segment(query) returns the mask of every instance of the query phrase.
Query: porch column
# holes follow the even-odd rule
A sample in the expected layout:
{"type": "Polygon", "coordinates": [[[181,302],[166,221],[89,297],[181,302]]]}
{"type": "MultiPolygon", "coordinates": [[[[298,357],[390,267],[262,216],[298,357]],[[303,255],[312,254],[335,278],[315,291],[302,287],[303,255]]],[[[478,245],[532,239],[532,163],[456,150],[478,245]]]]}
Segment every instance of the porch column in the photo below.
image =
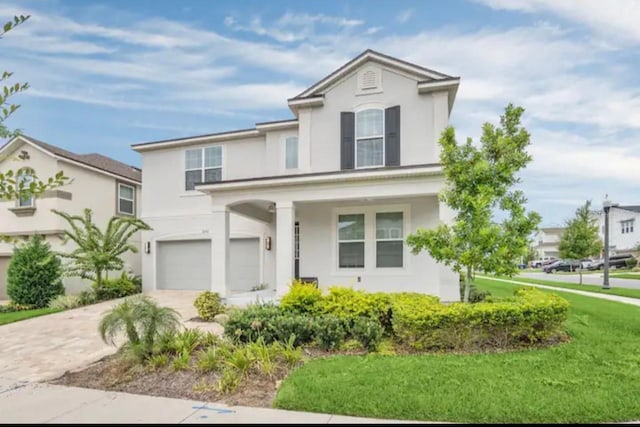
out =
{"type": "MultiPolygon", "coordinates": [[[[438,263],[439,287],[439,295],[441,300],[449,302],[454,301],[460,301],[459,288],[459,275],[451,268],[441,263],[438,263]]],[[[450,224],[453,222],[456,212],[443,202],[438,200],[439,218],[441,223],[450,224]]]]}
{"type": "MultiPolygon", "coordinates": [[[[211,239],[211,267],[212,271],[211,276],[211,291],[218,292],[221,297],[227,296],[227,279],[229,275],[229,211],[227,206],[221,205],[213,205],[212,210],[211,239]]],[[[189,275],[189,272],[184,273],[189,275]]]]}
{"type": "Polygon", "coordinates": [[[276,205],[276,292],[279,297],[287,293],[292,280],[294,277],[294,237],[295,215],[295,208],[293,202],[288,201],[286,202],[278,202],[276,205]]]}

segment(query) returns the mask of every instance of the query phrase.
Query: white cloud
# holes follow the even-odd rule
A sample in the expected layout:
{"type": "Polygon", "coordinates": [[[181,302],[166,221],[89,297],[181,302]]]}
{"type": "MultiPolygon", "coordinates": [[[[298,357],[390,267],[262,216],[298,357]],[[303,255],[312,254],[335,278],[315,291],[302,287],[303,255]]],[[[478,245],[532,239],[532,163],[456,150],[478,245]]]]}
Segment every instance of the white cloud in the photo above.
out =
{"type": "Polygon", "coordinates": [[[397,16],[396,14],[395,20],[399,23],[405,23],[411,19],[414,14],[414,10],[412,9],[408,9],[401,11],[397,16]]]}

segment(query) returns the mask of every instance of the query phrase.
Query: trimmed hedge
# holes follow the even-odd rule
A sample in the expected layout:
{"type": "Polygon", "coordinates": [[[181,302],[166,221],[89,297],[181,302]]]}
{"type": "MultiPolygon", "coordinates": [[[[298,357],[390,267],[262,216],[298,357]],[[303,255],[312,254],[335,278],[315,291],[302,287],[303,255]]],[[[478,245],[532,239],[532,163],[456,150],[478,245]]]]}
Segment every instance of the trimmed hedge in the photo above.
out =
{"type": "Polygon", "coordinates": [[[124,271],[120,277],[112,279],[104,279],[100,282],[94,282],[92,288],[97,301],[102,301],[125,297],[136,294],[141,293],[142,289],[142,284],[139,278],[135,276],[129,277],[124,271]]]}
{"type": "Polygon", "coordinates": [[[551,339],[561,333],[566,318],[569,305],[567,301],[558,296],[542,292],[536,289],[517,289],[513,298],[494,302],[482,302],[473,304],[457,303],[449,305],[437,304],[425,304],[421,301],[406,299],[401,301],[395,300],[393,304],[393,331],[398,340],[417,350],[465,350],[489,348],[506,348],[528,343],[535,343],[551,339]]]}
{"type": "Polygon", "coordinates": [[[314,314],[319,313],[322,309],[321,305],[322,299],[322,291],[314,285],[303,283],[299,281],[294,281],[288,293],[282,297],[280,304],[283,309],[293,312],[302,314],[307,313],[314,314]]]}

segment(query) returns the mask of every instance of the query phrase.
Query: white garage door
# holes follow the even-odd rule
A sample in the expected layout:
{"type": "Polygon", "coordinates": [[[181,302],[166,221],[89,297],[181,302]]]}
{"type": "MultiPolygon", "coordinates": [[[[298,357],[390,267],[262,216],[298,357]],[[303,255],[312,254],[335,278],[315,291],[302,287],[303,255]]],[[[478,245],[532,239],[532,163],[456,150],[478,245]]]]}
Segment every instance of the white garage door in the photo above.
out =
{"type": "Polygon", "coordinates": [[[0,300],[9,299],[6,292],[7,278],[7,273],[10,261],[10,257],[6,257],[0,256],[0,300]]]}
{"type": "Polygon", "coordinates": [[[260,285],[260,244],[258,238],[238,238],[230,240],[230,263],[229,282],[231,291],[249,291],[254,287],[260,285]]]}
{"type": "Polygon", "coordinates": [[[157,266],[157,289],[186,290],[206,290],[211,289],[211,240],[187,240],[185,241],[167,241],[158,243],[157,266]]]}

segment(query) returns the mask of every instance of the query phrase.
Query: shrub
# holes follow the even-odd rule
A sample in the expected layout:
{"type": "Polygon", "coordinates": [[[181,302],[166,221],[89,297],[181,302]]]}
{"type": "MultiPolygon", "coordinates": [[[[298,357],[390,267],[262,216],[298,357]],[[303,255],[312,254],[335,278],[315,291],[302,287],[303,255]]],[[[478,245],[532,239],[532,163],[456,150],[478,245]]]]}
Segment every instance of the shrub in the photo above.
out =
{"type": "Polygon", "coordinates": [[[80,298],[75,295],[60,295],[50,301],[48,306],[50,308],[64,310],[76,308],[80,306],[80,298]]]}
{"type": "Polygon", "coordinates": [[[82,306],[93,304],[97,302],[98,302],[98,300],[95,291],[92,289],[88,289],[81,291],[78,296],[79,298],[79,304],[82,306]]]}
{"type": "Polygon", "coordinates": [[[201,351],[198,358],[198,369],[203,372],[212,372],[218,370],[220,367],[222,362],[221,353],[218,349],[214,347],[209,348],[201,351]]]}
{"type": "Polygon", "coordinates": [[[125,297],[131,295],[141,293],[141,282],[134,277],[129,277],[124,271],[119,278],[111,279],[103,279],[99,282],[94,282],[92,286],[97,301],[103,301],[125,297]]]}
{"type": "Polygon", "coordinates": [[[50,301],[57,296],[64,294],[64,287],[61,281],[62,270],[61,261],[51,250],[49,244],[45,242],[43,236],[35,235],[25,244],[15,247],[7,273],[7,293],[11,300],[20,305],[28,305],[38,308],[46,307],[50,301]]]}
{"type": "Polygon", "coordinates": [[[627,259],[626,258],[625,263],[627,268],[633,268],[637,266],[638,264],[638,260],[634,257],[632,257],[627,259]]]}
{"type": "Polygon", "coordinates": [[[299,281],[294,281],[288,293],[282,297],[280,304],[283,309],[300,314],[316,314],[321,310],[322,296],[322,292],[313,284],[303,283],[299,281]]]}
{"type": "Polygon", "coordinates": [[[21,311],[31,310],[35,308],[35,307],[28,305],[16,304],[16,303],[12,301],[7,304],[3,305],[0,305],[0,313],[5,313],[21,311]]]}
{"type": "Polygon", "coordinates": [[[391,315],[390,311],[391,305],[391,294],[385,293],[368,293],[362,290],[357,290],[347,287],[331,287],[327,296],[323,299],[322,304],[323,311],[336,316],[344,320],[352,321],[360,317],[367,317],[371,319],[376,320],[385,328],[391,329],[391,315]]]}
{"type": "Polygon", "coordinates": [[[567,316],[568,302],[560,297],[533,289],[518,289],[512,299],[493,302],[483,302],[474,304],[456,303],[449,305],[436,304],[426,305],[416,300],[406,299],[393,305],[393,330],[400,341],[418,350],[464,350],[484,348],[505,348],[523,343],[540,342],[557,336],[561,331],[567,316]]]}
{"type": "Polygon", "coordinates": [[[212,321],[215,316],[223,312],[223,305],[220,297],[218,293],[209,291],[204,291],[198,296],[194,302],[194,305],[197,310],[199,317],[207,321],[212,321]]]}
{"type": "Polygon", "coordinates": [[[315,337],[321,347],[325,350],[331,350],[339,348],[345,340],[346,332],[344,325],[344,321],[337,317],[332,315],[325,315],[317,318],[315,337]]]}
{"type": "Polygon", "coordinates": [[[383,337],[383,329],[379,322],[366,318],[359,318],[354,321],[349,331],[351,336],[355,339],[358,340],[367,351],[376,351],[383,337]]]}

